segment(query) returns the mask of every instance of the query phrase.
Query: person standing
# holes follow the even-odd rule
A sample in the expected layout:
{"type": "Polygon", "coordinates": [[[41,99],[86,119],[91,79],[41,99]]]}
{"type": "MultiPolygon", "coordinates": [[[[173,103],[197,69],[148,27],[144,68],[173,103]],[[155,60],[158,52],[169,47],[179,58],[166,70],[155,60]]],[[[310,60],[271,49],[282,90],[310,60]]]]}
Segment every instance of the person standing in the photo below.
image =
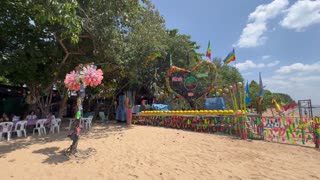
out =
{"type": "Polygon", "coordinates": [[[68,136],[72,141],[72,143],[70,147],[70,151],[69,153],[73,155],[77,152],[77,147],[80,135],[81,130],[80,119],[76,119],[78,120],[75,120],[73,124],[74,124],[73,130],[71,134],[68,135],[68,136]]]}

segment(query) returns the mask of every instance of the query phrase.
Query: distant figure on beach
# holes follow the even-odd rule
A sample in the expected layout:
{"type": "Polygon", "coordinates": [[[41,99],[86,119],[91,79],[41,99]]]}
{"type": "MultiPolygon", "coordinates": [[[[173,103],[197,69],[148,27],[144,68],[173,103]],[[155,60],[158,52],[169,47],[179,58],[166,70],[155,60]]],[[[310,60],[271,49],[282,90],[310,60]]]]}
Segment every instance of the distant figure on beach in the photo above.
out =
{"type": "Polygon", "coordinates": [[[28,116],[27,114],[26,120],[33,120],[37,119],[37,116],[35,115],[35,111],[31,111],[29,114],[28,116]]]}
{"type": "Polygon", "coordinates": [[[306,117],[308,113],[306,109],[304,109],[304,113],[306,117]]]}
{"type": "Polygon", "coordinates": [[[4,122],[9,121],[9,118],[6,113],[3,113],[0,119],[0,122],[4,122]]]}

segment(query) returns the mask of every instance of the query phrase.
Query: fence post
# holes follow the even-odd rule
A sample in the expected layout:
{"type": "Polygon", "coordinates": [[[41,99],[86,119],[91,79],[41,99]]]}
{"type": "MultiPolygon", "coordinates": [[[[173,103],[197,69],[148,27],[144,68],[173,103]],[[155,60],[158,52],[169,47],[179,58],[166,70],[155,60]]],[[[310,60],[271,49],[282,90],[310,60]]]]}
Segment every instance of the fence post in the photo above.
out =
{"type": "Polygon", "coordinates": [[[315,122],[314,131],[315,147],[318,148],[319,148],[320,144],[320,121],[319,117],[315,117],[315,122]]]}

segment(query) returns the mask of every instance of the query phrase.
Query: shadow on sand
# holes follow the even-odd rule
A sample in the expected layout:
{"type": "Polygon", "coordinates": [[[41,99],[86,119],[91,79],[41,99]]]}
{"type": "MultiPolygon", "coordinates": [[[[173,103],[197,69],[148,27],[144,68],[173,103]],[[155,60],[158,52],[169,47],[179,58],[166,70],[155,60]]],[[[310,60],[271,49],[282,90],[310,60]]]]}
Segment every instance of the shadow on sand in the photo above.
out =
{"type": "Polygon", "coordinates": [[[96,150],[93,148],[89,148],[85,150],[78,150],[78,151],[75,155],[69,156],[66,155],[64,150],[60,150],[60,148],[58,147],[46,147],[48,148],[39,149],[32,152],[33,153],[38,154],[42,154],[48,156],[45,160],[42,161],[42,163],[55,164],[65,163],[66,162],[73,159],[74,160],[81,160],[86,159],[95,154],[96,154],[96,150]]]}
{"type": "MultiPolygon", "coordinates": [[[[9,153],[21,149],[26,148],[35,144],[46,144],[50,142],[65,141],[69,141],[71,146],[71,140],[67,136],[69,132],[68,129],[69,122],[65,121],[66,122],[62,122],[60,132],[59,134],[55,134],[47,133],[47,135],[41,136],[36,135],[32,137],[32,133],[27,134],[29,139],[23,138],[18,138],[15,136],[13,136],[11,141],[7,142],[2,140],[0,143],[0,158],[5,157],[9,153]]],[[[126,124],[118,123],[111,122],[106,123],[96,122],[93,123],[93,128],[89,130],[82,130],[81,134],[82,138],[93,139],[107,138],[111,134],[122,134],[126,130],[133,128],[132,126],[127,126],[126,124]]],[[[58,158],[57,163],[66,161],[66,158],[61,156],[64,156],[64,152],[56,152],[61,149],[66,149],[69,147],[50,147],[34,151],[33,153],[40,153],[48,155],[47,163],[55,163],[52,159],[58,158]]]]}
{"type": "Polygon", "coordinates": [[[56,164],[63,163],[71,159],[69,157],[65,155],[64,151],[62,151],[56,152],[61,149],[58,147],[48,147],[46,148],[45,148],[33,151],[32,153],[39,154],[47,155],[48,157],[42,162],[45,163],[52,164],[56,164]]]}
{"type": "Polygon", "coordinates": [[[111,135],[120,135],[124,133],[127,130],[134,128],[134,126],[129,126],[123,123],[121,123],[111,122],[113,121],[106,123],[98,123],[97,121],[95,128],[91,129],[90,131],[86,131],[81,135],[85,137],[85,138],[96,139],[106,138],[110,136],[111,135]]]}

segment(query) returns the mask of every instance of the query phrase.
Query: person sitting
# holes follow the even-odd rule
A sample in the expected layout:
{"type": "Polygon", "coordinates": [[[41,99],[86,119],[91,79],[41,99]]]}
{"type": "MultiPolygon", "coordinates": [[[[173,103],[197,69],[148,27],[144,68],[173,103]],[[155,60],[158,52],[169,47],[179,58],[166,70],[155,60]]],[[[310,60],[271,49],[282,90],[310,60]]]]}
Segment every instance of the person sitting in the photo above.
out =
{"type": "Polygon", "coordinates": [[[6,113],[3,113],[0,119],[0,122],[5,122],[9,121],[9,118],[6,113]]]}
{"type": "Polygon", "coordinates": [[[19,121],[20,120],[20,116],[15,116],[17,115],[13,114],[12,119],[12,121],[19,121]]]}
{"type": "Polygon", "coordinates": [[[31,111],[29,115],[27,115],[26,120],[33,120],[37,119],[37,116],[36,116],[34,111],[31,111]]]}
{"type": "Polygon", "coordinates": [[[46,117],[47,121],[46,125],[47,124],[46,126],[50,128],[52,120],[56,119],[55,118],[55,117],[50,111],[46,117]]]}

